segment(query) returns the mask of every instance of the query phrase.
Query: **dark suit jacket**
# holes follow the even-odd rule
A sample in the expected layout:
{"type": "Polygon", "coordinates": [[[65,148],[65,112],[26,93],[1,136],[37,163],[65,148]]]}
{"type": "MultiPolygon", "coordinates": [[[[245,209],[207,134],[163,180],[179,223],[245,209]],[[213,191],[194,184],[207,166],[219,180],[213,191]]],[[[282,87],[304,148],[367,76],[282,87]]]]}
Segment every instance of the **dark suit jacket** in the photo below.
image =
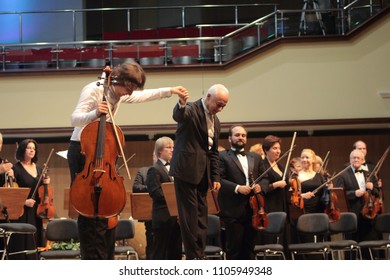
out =
{"type": "MultiPolygon", "coordinates": [[[[218,198],[220,209],[220,214],[221,218],[233,218],[241,220],[253,215],[249,203],[250,195],[244,195],[239,193],[235,193],[235,189],[237,185],[246,185],[246,180],[244,171],[239,160],[232,150],[227,151],[221,151],[219,156],[220,162],[221,187],[218,193],[218,198]]],[[[261,158],[257,153],[248,152],[246,155],[248,162],[248,172],[253,174],[253,178],[255,179],[260,175],[261,163],[261,158]]]]}
{"type": "Polygon", "coordinates": [[[153,228],[158,228],[162,226],[165,222],[171,218],[161,186],[161,183],[170,182],[172,181],[170,177],[166,168],[159,159],[155,164],[148,169],[146,182],[149,193],[153,201],[152,216],[152,224],[153,228]]]}
{"type": "Polygon", "coordinates": [[[148,192],[147,186],[146,183],[147,174],[148,170],[151,167],[147,166],[149,167],[143,167],[139,168],[136,174],[133,185],[133,193],[143,193],[148,192]]]}
{"type": "MultiPolygon", "coordinates": [[[[359,186],[355,176],[354,171],[352,168],[348,169],[337,178],[335,187],[343,187],[346,192],[347,198],[349,203],[350,211],[355,213],[355,214],[359,215],[364,205],[365,201],[363,197],[356,197],[355,191],[359,189],[359,186]]],[[[373,195],[378,196],[379,194],[379,190],[377,186],[376,181],[372,181],[374,182],[374,188],[372,192],[373,195]]],[[[365,170],[364,172],[363,172],[366,178],[368,174],[365,170]]]]}
{"type": "Polygon", "coordinates": [[[173,118],[177,123],[177,127],[175,139],[175,145],[173,155],[171,162],[170,175],[183,181],[196,185],[200,183],[204,175],[209,163],[210,163],[210,176],[212,182],[219,182],[218,155],[218,140],[220,133],[220,124],[219,119],[215,115],[214,126],[214,133],[213,146],[210,151],[208,147],[208,131],[205,112],[200,99],[195,102],[188,102],[184,108],[180,108],[179,103],[174,107],[173,114],[173,118]]]}

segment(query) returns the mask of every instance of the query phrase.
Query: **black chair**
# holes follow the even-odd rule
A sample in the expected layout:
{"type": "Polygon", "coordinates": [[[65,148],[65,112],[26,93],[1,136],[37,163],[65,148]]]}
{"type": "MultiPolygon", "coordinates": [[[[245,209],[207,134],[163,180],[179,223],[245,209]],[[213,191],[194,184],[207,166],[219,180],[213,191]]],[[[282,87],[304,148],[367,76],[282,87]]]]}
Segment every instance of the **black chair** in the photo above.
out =
{"type": "Polygon", "coordinates": [[[79,238],[78,232],[77,221],[73,219],[55,219],[48,222],[46,229],[46,239],[50,242],[54,242],[49,250],[40,252],[40,260],[57,259],[80,259],[79,238]]]}
{"type": "Polygon", "coordinates": [[[327,259],[327,255],[329,251],[329,245],[325,242],[329,229],[329,221],[328,216],[324,213],[309,213],[301,215],[298,219],[297,224],[298,237],[301,243],[293,244],[288,245],[293,261],[297,255],[301,255],[318,254],[322,255],[323,259],[327,259]],[[312,240],[308,242],[308,240],[312,240]]]}
{"type": "Polygon", "coordinates": [[[329,246],[330,251],[332,259],[336,259],[335,256],[336,252],[338,255],[337,259],[342,259],[341,252],[348,252],[351,259],[353,258],[353,252],[355,252],[355,258],[360,260],[360,252],[358,244],[355,240],[350,239],[346,239],[346,235],[355,233],[357,230],[357,217],[355,213],[351,212],[341,212],[339,221],[330,222],[329,226],[330,236],[333,237],[338,234],[341,234],[341,240],[335,240],[327,242],[329,246]]]}
{"type": "Polygon", "coordinates": [[[118,256],[125,255],[127,260],[131,259],[133,256],[137,261],[139,258],[138,254],[136,251],[133,246],[129,245],[128,243],[128,239],[130,239],[134,238],[135,234],[135,226],[133,221],[132,220],[124,219],[120,219],[115,229],[115,238],[116,242],[115,251],[115,256],[118,256]]]}
{"type": "Polygon", "coordinates": [[[264,235],[268,235],[274,238],[274,243],[262,245],[257,245],[254,247],[254,251],[256,259],[262,258],[265,259],[269,256],[281,256],[285,261],[284,246],[279,242],[284,232],[285,228],[287,214],[284,212],[272,212],[268,214],[268,225],[262,232],[264,235]]]}
{"type": "Polygon", "coordinates": [[[369,250],[370,257],[373,261],[375,259],[373,251],[385,251],[385,259],[390,259],[390,239],[389,235],[390,231],[390,213],[384,213],[377,216],[374,223],[374,227],[377,232],[382,236],[382,239],[378,240],[366,241],[362,241],[357,244],[360,248],[360,256],[361,254],[361,249],[366,248],[369,250]]]}
{"type": "Polygon", "coordinates": [[[218,216],[209,214],[208,217],[207,240],[205,250],[205,255],[206,259],[226,259],[226,255],[222,248],[221,239],[221,226],[220,219],[218,216]]]}
{"type": "Polygon", "coordinates": [[[1,260],[9,259],[9,255],[22,254],[35,254],[37,259],[38,257],[35,235],[37,230],[35,226],[27,223],[0,223],[0,234],[3,238],[4,244],[4,248],[0,252],[2,253],[1,260]],[[25,250],[12,252],[11,253],[9,245],[11,238],[13,234],[18,234],[31,235],[33,240],[33,248],[28,249],[27,247],[25,250]]]}

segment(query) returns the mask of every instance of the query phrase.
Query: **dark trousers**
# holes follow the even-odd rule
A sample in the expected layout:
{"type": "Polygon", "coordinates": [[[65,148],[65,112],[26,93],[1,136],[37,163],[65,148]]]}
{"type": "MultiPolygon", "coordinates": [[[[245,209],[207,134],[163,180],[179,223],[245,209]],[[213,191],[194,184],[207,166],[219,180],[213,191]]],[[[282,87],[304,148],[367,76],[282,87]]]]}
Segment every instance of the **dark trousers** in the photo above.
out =
{"type": "Polygon", "coordinates": [[[224,218],[225,231],[226,243],[226,258],[230,260],[254,260],[254,249],[257,232],[253,228],[251,224],[251,220],[241,221],[234,219],[228,219],[224,218]]]}
{"type": "Polygon", "coordinates": [[[185,251],[186,259],[204,258],[204,252],[206,244],[207,232],[207,220],[208,210],[206,197],[208,188],[207,179],[203,180],[200,184],[196,185],[185,182],[176,178],[174,182],[178,209],[181,234],[185,251]]]}
{"type": "MultiPolygon", "coordinates": [[[[80,240],[80,244],[81,258],[86,260],[105,259],[114,259],[115,237],[115,228],[111,229],[108,229],[108,219],[89,218],[79,214],[78,221],[78,228],[80,240]]],[[[77,173],[79,173],[84,169],[85,159],[81,152],[81,147],[79,142],[71,141],[68,149],[68,153],[67,157],[71,176],[71,183],[75,178],[77,173]]]]}
{"type": "Polygon", "coordinates": [[[158,228],[153,228],[154,235],[153,248],[151,256],[151,259],[156,260],[182,260],[182,242],[180,228],[176,217],[172,217],[165,222],[158,228]]]}

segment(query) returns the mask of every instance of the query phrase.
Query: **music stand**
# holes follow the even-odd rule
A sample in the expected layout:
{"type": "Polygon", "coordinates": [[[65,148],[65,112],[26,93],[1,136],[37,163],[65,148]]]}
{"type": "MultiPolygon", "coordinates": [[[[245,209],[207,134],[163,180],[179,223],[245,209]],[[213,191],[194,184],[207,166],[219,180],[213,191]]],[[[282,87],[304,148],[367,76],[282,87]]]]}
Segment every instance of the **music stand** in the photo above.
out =
{"type": "Polygon", "coordinates": [[[149,193],[132,193],[130,194],[131,206],[131,214],[133,219],[138,220],[151,220],[152,218],[152,199],[149,195],[149,193]]]}
{"type": "Polygon", "coordinates": [[[8,188],[2,187],[4,188],[0,188],[0,198],[2,202],[2,209],[0,209],[0,217],[4,217],[7,221],[10,220],[17,220],[23,213],[23,208],[26,200],[31,189],[29,188],[8,188]]]}
{"type": "MultiPolygon", "coordinates": [[[[169,212],[171,216],[178,216],[178,210],[177,206],[175,189],[174,184],[173,182],[169,182],[167,183],[162,183],[161,185],[164,195],[168,208],[169,212]]],[[[213,198],[210,190],[208,190],[207,194],[208,214],[218,214],[218,212],[215,206],[213,198]]]]}

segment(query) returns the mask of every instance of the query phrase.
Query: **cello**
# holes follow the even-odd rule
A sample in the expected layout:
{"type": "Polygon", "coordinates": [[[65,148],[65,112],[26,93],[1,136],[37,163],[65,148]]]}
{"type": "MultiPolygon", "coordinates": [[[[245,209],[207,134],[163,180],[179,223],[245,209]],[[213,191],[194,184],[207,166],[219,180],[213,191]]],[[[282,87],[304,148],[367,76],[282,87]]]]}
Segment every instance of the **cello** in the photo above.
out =
{"type": "MultiPolygon", "coordinates": [[[[95,121],[85,126],[80,137],[81,147],[82,152],[85,156],[85,164],[83,170],[77,174],[70,190],[70,199],[73,206],[80,214],[87,217],[104,218],[108,218],[109,228],[115,227],[118,214],[122,211],[125,206],[126,200],[126,193],[122,177],[118,175],[115,163],[120,153],[124,156],[122,147],[124,144],[124,138],[122,130],[114,124],[111,111],[109,106],[109,111],[112,123],[106,121],[106,114],[101,114],[99,121],[95,121]]],[[[104,70],[105,73],[103,101],[106,101],[106,97],[110,86],[110,77],[112,70],[107,66],[104,70]]]]}

